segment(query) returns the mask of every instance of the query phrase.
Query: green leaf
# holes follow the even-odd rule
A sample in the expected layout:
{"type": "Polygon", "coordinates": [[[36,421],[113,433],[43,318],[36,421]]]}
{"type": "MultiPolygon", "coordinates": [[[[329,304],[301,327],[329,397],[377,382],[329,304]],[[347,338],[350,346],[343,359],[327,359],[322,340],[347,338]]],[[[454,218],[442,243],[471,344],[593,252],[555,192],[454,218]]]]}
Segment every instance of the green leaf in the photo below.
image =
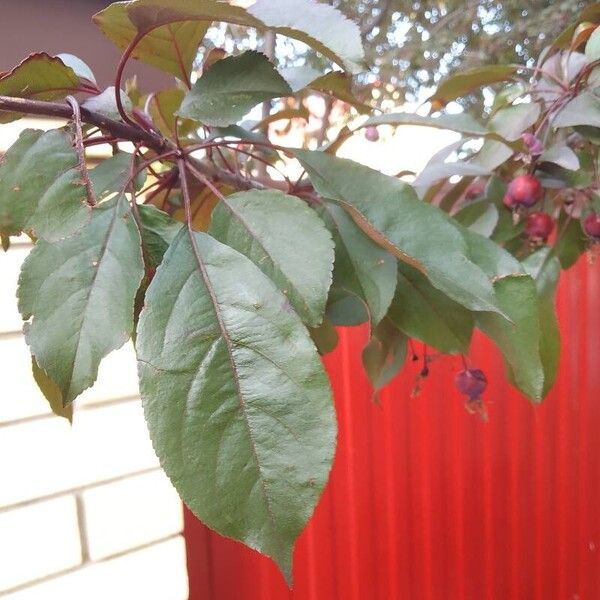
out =
{"type": "MultiPolygon", "coordinates": [[[[91,97],[81,105],[88,110],[102,114],[114,120],[120,120],[120,115],[116,101],[116,92],[114,86],[109,86],[99,94],[91,97]]],[[[121,102],[126,112],[131,112],[133,108],[132,102],[124,91],[120,89],[121,102]]]]}
{"type": "Polygon", "coordinates": [[[132,57],[173,75],[183,81],[187,81],[200,45],[211,23],[211,19],[201,20],[187,20],[177,18],[176,5],[184,5],[184,1],[178,2],[149,0],[134,2],[115,2],[93,17],[94,22],[118,47],[124,50],[136,37],[138,32],[147,34],[138,42],[132,54],[132,57]],[[172,5],[174,12],[169,11],[172,5]]]}
{"type": "Polygon", "coordinates": [[[405,363],[407,352],[407,338],[395,325],[390,319],[386,318],[372,331],[370,340],[363,350],[362,355],[363,365],[371,383],[376,392],[389,383],[397,374],[405,363]]]}
{"type": "Polygon", "coordinates": [[[82,182],[77,153],[73,149],[70,136],[64,129],[45,131],[27,129],[22,132],[18,140],[5,154],[0,165],[0,235],[18,235],[24,230],[32,230],[36,237],[51,241],[66,237],[81,229],[89,220],[90,214],[85,187],[82,182]]]}
{"type": "Polygon", "coordinates": [[[490,237],[494,231],[499,221],[499,211],[496,205],[486,200],[481,200],[470,203],[466,205],[453,215],[453,218],[462,225],[477,233],[486,237],[490,237]]]}
{"type": "Polygon", "coordinates": [[[150,97],[148,104],[148,110],[155,125],[162,134],[166,136],[175,137],[176,129],[179,136],[188,134],[197,129],[197,124],[190,120],[178,118],[175,114],[180,107],[185,96],[185,92],[177,88],[158,91],[150,97]]]}
{"type": "Polygon", "coordinates": [[[255,106],[264,101],[291,94],[291,89],[265,55],[254,51],[249,51],[237,56],[229,57],[216,62],[207,72],[202,75],[184,99],[177,113],[180,116],[199,121],[210,126],[225,126],[233,124],[240,120],[255,106]]]}
{"type": "Polygon", "coordinates": [[[327,318],[336,326],[356,326],[365,323],[371,319],[369,309],[364,300],[355,294],[350,292],[343,288],[336,287],[335,280],[330,290],[326,311],[327,318]]]}
{"type": "MultiPolygon", "coordinates": [[[[192,3],[188,0],[135,0],[131,2],[116,2],[94,16],[94,21],[109,38],[122,48],[126,47],[138,33],[153,33],[149,38],[153,44],[148,50],[138,51],[136,57],[173,73],[177,45],[169,50],[168,46],[173,44],[173,37],[169,37],[166,46],[156,47],[160,29],[160,36],[167,37],[164,26],[171,24],[185,25],[195,21],[206,28],[214,21],[222,21],[238,25],[270,30],[302,41],[337,64],[352,72],[363,71],[364,54],[358,26],[346,18],[336,8],[311,0],[279,0],[275,3],[270,0],[258,0],[245,9],[240,6],[217,0],[196,0],[192,3]],[[169,57],[169,65],[158,65],[152,55],[159,57],[169,57]]],[[[182,40],[191,39],[190,44],[197,47],[203,36],[187,31],[183,32],[177,31],[177,38],[182,40]]]]}
{"type": "Polygon", "coordinates": [[[98,165],[89,171],[89,175],[96,199],[99,201],[105,198],[109,195],[122,190],[129,180],[131,173],[131,163],[133,159],[132,155],[125,152],[118,152],[113,156],[100,162],[98,165]]]}
{"type": "Polygon", "coordinates": [[[437,162],[430,161],[414,180],[412,185],[421,195],[435,183],[456,175],[465,176],[485,176],[490,174],[491,169],[477,164],[464,162],[458,160],[447,162],[437,162]]]}
{"type": "Polygon", "coordinates": [[[355,96],[352,87],[352,78],[350,74],[338,71],[332,71],[313,80],[307,87],[312,90],[323,92],[341,100],[351,105],[361,114],[366,114],[371,112],[372,108],[358,100],[355,96]]]}
{"type": "MultiPolygon", "coordinates": [[[[381,321],[387,312],[393,298],[396,285],[396,259],[364,234],[342,208],[333,202],[324,201],[317,210],[332,233],[335,245],[335,261],[333,277],[333,285],[338,290],[354,296],[367,306],[371,321],[375,325],[381,321]]],[[[365,307],[360,306],[359,310],[362,316],[365,307]]]]}
{"type": "Polygon", "coordinates": [[[473,314],[449,298],[431,285],[424,275],[412,267],[401,262],[398,266],[398,283],[395,296],[389,311],[389,317],[394,324],[409,337],[415,338],[445,353],[453,354],[466,352],[469,346],[474,324],[473,314]]]}
{"type": "MultiPolygon", "coordinates": [[[[65,65],[60,58],[53,57],[45,53],[36,53],[29,56],[9,72],[0,74],[0,95],[47,101],[51,101],[61,99],[70,94],[76,93],[79,83],[79,79],[73,69],[65,65]]],[[[0,116],[0,123],[6,123],[21,118],[23,114],[1,111],[0,116]]]]}
{"type": "Polygon", "coordinates": [[[467,95],[480,88],[491,84],[510,80],[518,70],[518,66],[512,65],[489,65],[465,70],[452,75],[441,82],[437,89],[428,101],[432,102],[435,108],[441,108],[451,101],[467,95]]]}
{"type": "Polygon", "coordinates": [[[591,93],[584,91],[574,98],[567,102],[554,118],[551,124],[555,127],[591,126],[600,127],[600,98],[591,93]]]}
{"type": "Polygon", "coordinates": [[[540,114],[540,106],[535,103],[523,104],[509,106],[497,111],[488,122],[488,128],[506,141],[506,143],[495,140],[486,140],[479,152],[470,162],[492,171],[502,164],[512,156],[517,148],[513,143],[512,147],[508,142],[515,142],[520,139],[521,134],[536,123],[540,114]]]}
{"type": "Polygon", "coordinates": [[[576,171],[580,169],[580,164],[579,159],[574,151],[570,147],[565,144],[558,143],[546,149],[540,157],[540,162],[550,162],[556,164],[565,169],[576,171]]]}
{"type": "Polygon", "coordinates": [[[210,231],[215,238],[250,258],[278,287],[287,297],[304,322],[315,328],[321,323],[332,278],[334,255],[333,241],[322,220],[301,200],[276,190],[243,192],[231,195],[220,202],[213,214],[210,231]]]}
{"type": "Polygon", "coordinates": [[[96,85],[96,79],[90,67],[82,60],[78,57],[74,55],[66,53],[61,53],[56,55],[56,58],[60,59],[66,66],[72,69],[79,79],[86,79],[96,85]]]}
{"type": "Polygon", "coordinates": [[[539,118],[541,111],[540,105],[536,103],[524,103],[516,105],[510,106],[497,111],[492,117],[488,123],[489,129],[495,132],[508,141],[514,141],[519,140],[522,134],[536,123],[539,118]]]}
{"type": "Polygon", "coordinates": [[[142,227],[141,232],[143,247],[150,267],[155,268],[160,264],[168,248],[179,232],[183,225],[181,222],[176,221],[159,209],[151,205],[140,205],[138,208],[142,227]]]}
{"type": "Polygon", "coordinates": [[[535,279],[539,300],[539,309],[541,334],[540,343],[540,353],[545,375],[543,395],[547,394],[554,384],[558,372],[561,340],[555,305],[555,299],[557,287],[561,271],[561,266],[557,257],[551,255],[553,249],[546,247],[532,254],[523,261],[523,265],[531,276],[535,279]]]}
{"type": "Polygon", "coordinates": [[[589,38],[586,45],[585,50],[585,55],[588,63],[591,63],[599,59],[600,59],[600,28],[596,27],[589,38]]]}
{"type": "Polygon", "coordinates": [[[438,129],[454,131],[469,137],[492,137],[497,138],[497,135],[481,124],[468,113],[448,114],[442,114],[438,117],[423,116],[410,113],[390,113],[373,116],[369,118],[356,129],[360,129],[372,126],[385,125],[398,126],[405,125],[429,127],[438,129]]]}
{"type": "Polygon", "coordinates": [[[320,325],[315,328],[309,328],[309,332],[312,340],[321,356],[325,355],[333,351],[336,347],[338,343],[338,335],[335,326],[329,319],[325,317],[320,325]]]}
{"type": "Polygon", "coordinates": [[[336,200],[350,215],[359,227],[372,239],[396,257],[423,272],[435,287],[460,304],[472,310],[485,311],[499,311],[491,281],[481,268],[467,257],[468,249],[459,226],[452,223],[443,211],[419,200],[410,186],[357,163],[318,152],[295,150],[295,154],[306,170],[317,191],[324,197],[336,200]]]}
{"type": "Polygon", "coordinates": [[[58,386],[54,382],[39,366],[32,355],[32,372],[34,379],[40,390],[46,399],[53,413],[58,416],[65,418],[71,423],[73,418],[73,405],[64,406],[62,393],[58,386]]]}
{"type": "Polygon", "coordinates": [[[556,249],[557,255],[563,269],[568,269],[576,263],[581,255],[585,252],[588,246],[588,242],[582,228],[579,220],[571,218],[562,211],[557,222],[557,231],[562,232],[560,239],[556,242],[556,249]]]}
{"type": "Polygon", "coordinates": [[[131,215],[128,203],[124,195],[103,203],[94,209],[91,222],[77,235],[53,244],[39,241],[24,263],[19,280],[19,308],[24,320],[32,319],[26,326],[26,339],[38,364],[58,386],[66,405],[95,382],[100,362],[107,354],[123,345],[130,336],[133,328],[133,310],[134,298],[144,273],[139,234],[131,215]]]}
{"type": "Polygon", "coordinates": [[[189,234],[183,229],[170,247],[148,291],[138,327],[138,352],[140,383],[146,417],[156,453],[183,500],[207,526],[273,558],[290,583],[293,544],[310,517],[328,477],[333,457],[336,433],[335,417],[326,375],[308,333],[282,293],[248,258],[202,233],[189,234]]]}
{"type": "Polygon", "coordinates": [[[472,259],[477,261],[494,280],[494,287],[499,304],[504,313],[510,318],[510,323],[496,314],[483,312],[475,315],[477,327],[490,337],[503,353],[509,375],[515,386],[534,401],[539,401],[543,398],[545,385],[545,375],[541,355],[541,341],[540,318],[537,293],[534,281],[526,272],[523,266],[507,252],[489,239],[466,230],[464,235],[469,247],[469,253],[472,259]]]}

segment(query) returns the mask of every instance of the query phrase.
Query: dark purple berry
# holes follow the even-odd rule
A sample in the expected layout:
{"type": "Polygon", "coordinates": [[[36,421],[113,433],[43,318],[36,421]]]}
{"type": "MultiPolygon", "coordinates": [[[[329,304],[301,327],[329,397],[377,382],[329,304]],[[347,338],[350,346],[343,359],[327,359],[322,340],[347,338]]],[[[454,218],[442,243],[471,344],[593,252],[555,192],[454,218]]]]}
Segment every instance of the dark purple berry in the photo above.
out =
{"type": "Polygon", "coordinates": [[[539,212],[534,212],[527,217],[526,227],[525,232],[527,237],[532,240],[537,240],[546,241],[554,229],[554,221],[547,213],[539,212]]]}
{"type": "Polygon", "coordinates": [[[460,392],[466,395],[472,400],[480,397],[487,387],[487,379],[484,373],[479,369],[465,369],[457,374],[455,378],[455,385],[460,392]]]}
{"type": "Polygon", "coordinates": [[[512,180],[507,189],[507,195],[511,198],[515,205],[526,207],[528,208],[533,206],[543,198],[544,192],[543,188],[539,180],[533,175],[526,174],[519,176],[512,180]]]}
{"type": "Polygon", "coordinates": [[[587,236],[597,241],[600,241],[600,217],[595,213],[591,213],[584,219],[583,226],[584,231],[587,236]]]}

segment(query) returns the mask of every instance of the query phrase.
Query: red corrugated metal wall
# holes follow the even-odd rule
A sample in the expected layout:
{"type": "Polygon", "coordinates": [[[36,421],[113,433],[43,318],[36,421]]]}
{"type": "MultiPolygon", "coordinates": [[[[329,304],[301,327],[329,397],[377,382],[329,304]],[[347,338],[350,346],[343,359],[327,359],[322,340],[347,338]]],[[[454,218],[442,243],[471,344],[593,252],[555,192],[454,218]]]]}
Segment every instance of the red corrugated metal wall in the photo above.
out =
{"type": "Polygon", "coordinates": [[[331,480],[295,552],[295,589],[289,593],[271,561],[206,529],[186,514],[191,600],[600,600],[600,263],[589,266],[583,261],[563,277],[558,301],[563,339],[562,363],[557,387],[541,407],[534,407],[506,384],[501,360],[486,340],[477,337],[472,355],[474,365],[483,368],[489,377],[489,423],[465,413],[461,398],[454,390],[453,377],[461,362],[454,357],[436,361],[419,397],[410,398],[418,366],[412,365],[383,392],[380,405],[372,404],[370,388],[360,368],[360,351],[367,335],[364,327],[342,331],[340,347],[325,361],[332,379],[339,420],[338,450],[331,480]]]}

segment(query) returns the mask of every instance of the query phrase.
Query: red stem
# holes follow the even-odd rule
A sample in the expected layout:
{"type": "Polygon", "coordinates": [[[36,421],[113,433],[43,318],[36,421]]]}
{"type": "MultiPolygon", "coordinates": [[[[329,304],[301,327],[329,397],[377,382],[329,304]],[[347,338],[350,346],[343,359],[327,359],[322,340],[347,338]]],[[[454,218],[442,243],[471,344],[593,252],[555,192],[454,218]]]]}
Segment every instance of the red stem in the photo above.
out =
{"type": "Polygon", "coordinates": [[[122,103],[121,94],[121,83],[125,67],[134,50],[138,44],[146,34],[139,32],[126,48],[121,58],[117,68],[115,83],[115,99],[118,111],[124,122],[135,127],[136,123],[127,114],[122,103]]]}

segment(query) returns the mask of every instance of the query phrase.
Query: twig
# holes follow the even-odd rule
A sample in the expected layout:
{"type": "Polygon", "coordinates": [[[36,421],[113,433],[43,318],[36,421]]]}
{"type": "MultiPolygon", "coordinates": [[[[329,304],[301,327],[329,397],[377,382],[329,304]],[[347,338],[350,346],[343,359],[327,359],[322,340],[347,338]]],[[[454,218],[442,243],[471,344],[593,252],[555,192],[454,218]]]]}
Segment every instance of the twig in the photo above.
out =
{"type": "Polygon", "coordinates": [[[135,123],[127,114],[122,103],[121,92],[121,83],[125,67],[131,55],[138,44],[146,34],[144,33],[138,33],[125,50],[122,56],[117,69],[115,83],[115,99],[118,111],[124,122],[130,125],[135,125],[135,123]]]}
{"type": "Polygon", "coordinates": [[[79,103],[74,97],[70,95],[66,97],[66,101],[72,108],[73,121],[75,129],[75,148],[78,156],[79,170],[85,186],[89,206],[93,206],[97,203],[92,183],[88,171],[86,162],[85,151],[81,121],[81,113],[79,103]]]}

